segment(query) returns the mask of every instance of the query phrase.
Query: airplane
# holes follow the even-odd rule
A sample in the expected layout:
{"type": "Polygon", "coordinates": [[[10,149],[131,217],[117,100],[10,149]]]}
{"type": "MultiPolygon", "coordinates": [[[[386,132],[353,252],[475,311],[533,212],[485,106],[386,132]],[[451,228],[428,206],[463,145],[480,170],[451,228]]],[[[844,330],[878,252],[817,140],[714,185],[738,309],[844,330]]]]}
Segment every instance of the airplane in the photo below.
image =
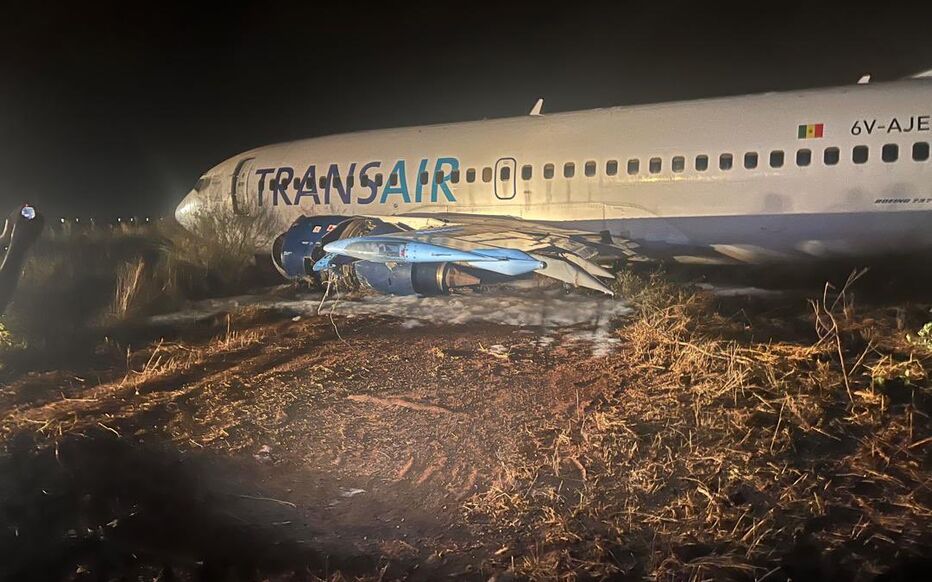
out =
{"type": "Polygon", "coordinates": [[[869,75],[850,86],[544,114],[538,100],[529,116],[361,132],[313,138],[256,148],[230,158],[207,171],[177,207],[176,219],[191,229],[199,212],[272,215],[282,233],[269,246],[276,266],[285,277],[300,279],[347,273],[377,291],[393,294],[441,295],[455,289],[538,275],[610,294],[608,265],[632,261],[665,260],[704,264],[761,264],[879,256],[932,249],[932,70],[895,82],[871,83],[869,75]]]}

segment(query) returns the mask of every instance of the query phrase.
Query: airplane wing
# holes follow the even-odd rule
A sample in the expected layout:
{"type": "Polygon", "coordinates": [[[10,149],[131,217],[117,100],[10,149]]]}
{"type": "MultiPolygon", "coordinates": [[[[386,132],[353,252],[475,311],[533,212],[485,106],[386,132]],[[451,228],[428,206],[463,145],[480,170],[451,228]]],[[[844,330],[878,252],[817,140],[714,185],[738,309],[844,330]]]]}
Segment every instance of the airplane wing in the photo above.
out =
{"type": "Polygon", "coordinates": [[[909,79],[923,79],[932,77],[932,69],[912,74],[905,78],[909,79]]]}
{"type": "Polygon", "coordinates": [[[345,238],[326,244],[324,249],[327,254],[314,265],[314,271],[327,270],[338,256],[383,263],[449,262],[510,276],[516,276],[533,272],[575,285],[590,288],[609,294],[613,292],[599,279],[611,279],[613,275],[596,263],[596,259],[644,260],[636,251],[637,245],[624,239],[515,218],[458,214],[409,214],[392,218],[403,224],[419,221],[423,228],[345,238]]]}

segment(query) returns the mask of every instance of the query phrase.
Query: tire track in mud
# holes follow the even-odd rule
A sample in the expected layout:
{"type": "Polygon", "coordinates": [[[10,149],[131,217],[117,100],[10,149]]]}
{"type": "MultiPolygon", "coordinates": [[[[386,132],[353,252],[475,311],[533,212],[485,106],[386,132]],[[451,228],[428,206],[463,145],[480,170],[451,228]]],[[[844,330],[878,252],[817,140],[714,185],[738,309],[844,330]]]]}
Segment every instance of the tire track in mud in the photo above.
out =
{"type": "MultiPolygon", "coordinates": [[[[550,360],[549,350],[513,328],[498,326],[470,326],[447,334],[427,327],[404,333],[404,343],[382,328],[377,336],[347,338],[348,346],[332,341],[320,347],[316,366],[327,366],[327,377],[314,376],[327,384],[330,395],[347,395],[354,407],[335,397],[319,402],[326,409],[307,412],[314,417],[307,424],[327,422],[331,433],[305,445],[319,450],[308,462],[403,486],[429,503],[440,505],[463,499],[499,475],[497,455],[511,455],[525,443],[521,431],[542,416],[563,416],[586,404],[607,385],[605,376],[594,371],[568,394],[564,377],[578,370],[579,362],[567,366],[550,360]],[[506,344],[512,355],[503,360],[483,346],[506,344]],[[353,369],[357,374],[349,379],[340,376],[340,371],[353,369]],[[415,406],[394,406],[400,399],[415,406]],[[456,415],[440,414],[446,410],[456,411],[456,415]]],[[[300,384],[309,366],[291,365],[286,381],[300,384]]],[[[567,355],[580,356],[576,347],[562,348],[567,355]]]]}
{"type": "MultiPolygon", "coordinates": [[[[119,380],[113,379],[86,389],[77,396],[50,401],[29,402],[10,407],[1,426],[5,432],[11,432],[29,425],[34,428],[37,423],[65,422],[68,418],[105,416],[119,419],[138,408],[145,409],[175,400],[206,385],[219,384],[238,376],[253,376],[258,372],[260,378],[279,369],[288,370],[300,365],[289,352],[278,349],[269,340],[283,330],[288,333],[283,337],[297,338],[306,345],[330,333],[322,324],[296,326],[282,323],[268,329],[260,328],[261,336],[241,347],[226,350],[214,344],[184,348],[178,354],[194,352],[199,356],[193,361],[162,373],[157,370],[128,373],[119,380]]],[[[28,376],[7,388],[14,393],[38,380],[33,376],[28,376]]],[[[79,428],[82,423],[75,421],[71,428],[79,428]]]]}
{"type": "MultiPolygon", "coordinates": [[[[242,330],[261,332],[262,336],[230,351],[210,347],[186,368],[148,377],[105,383],[83,392],[81,401],[61,401],[19,408],[10,430],[33,430],[37,427],[23,418],[58,421],[74,432],[101,424],[137,441],[169,442],[181,452],[204,453],[260,466],[266,497],[280,497],[296,504],[315,523],[327,523],[344,535],[373,536],[373,542],[398,555],[411,555],[410,542],[421,552],[412,554],[419,560],[428,559],[431,549],[460,545],[470,527],[463,521],[462,506],[472,495],[505,478],[503,462],[519,455],[533,426],[549,417],[555,425],[605,385],[596,368],[587,370],[588,347],[537,342],[539,333],[501,325],[425,326],[410,330],[386,324],[386,317],[338,319],[340,338],[328,318],[309,318],[242,330]],[[581,372],[584,378],[567,391],[567,379],[581,372]]],[[[312,542],[335,547],[348,542],[325,534],[312,542]]],[[[492,540],[468,540],[475,549],[492,540]]]]}

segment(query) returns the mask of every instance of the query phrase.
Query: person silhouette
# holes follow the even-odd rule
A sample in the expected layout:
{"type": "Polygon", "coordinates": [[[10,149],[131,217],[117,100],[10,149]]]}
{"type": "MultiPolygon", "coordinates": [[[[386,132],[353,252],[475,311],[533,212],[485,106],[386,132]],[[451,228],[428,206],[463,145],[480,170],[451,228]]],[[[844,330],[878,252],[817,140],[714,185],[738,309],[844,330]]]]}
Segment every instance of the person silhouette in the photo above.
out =
{"type": "Polygon", "coordinates": [[[0,316],[4,313],[13,296],[22,273],[24,263],[29,249],[36,241],[41,233],[44,223],[44,218],[32,205],[24,204],[19,207],[6,219],[0,239],[0,253],[2,253],[2,262],[0,262],[0,316]]]}

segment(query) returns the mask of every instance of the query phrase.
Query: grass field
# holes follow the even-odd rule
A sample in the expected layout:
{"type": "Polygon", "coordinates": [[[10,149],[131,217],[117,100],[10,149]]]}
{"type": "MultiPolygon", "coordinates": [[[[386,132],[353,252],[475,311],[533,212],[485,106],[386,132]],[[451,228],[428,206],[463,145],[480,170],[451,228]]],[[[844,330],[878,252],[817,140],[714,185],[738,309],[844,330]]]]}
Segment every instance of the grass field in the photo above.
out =
{"type": "MultiPolygon", "coordinates": [[[[727,296],[689,285],[692,275],[624,272],[615,285],[627,305],[608,326],[608,349],[595,350],[589,323],[517,325],[487,320],[455,325],[354,312],[352,295],[309,312],[270,306],[233,309],[192,322],[155,328],[136,317],[157,310],[158,301],[103,324],[99,318],[119,302],[120,267],[161,248],[147,239],[136,247],[123,240],[108,251],[110,294],[93,300],[94,320],[75,320],[69,345],[30,341],[4,349],[0,374],[0,577],[11,580],[299,580],[474,579],[839,580],[910,579],[927,571],[932,550],[932,386],[929,379],[932,350],[920,331],[932,318],[929,299],[922,290],[897,295],[873,290],[869,274],[774,297],[727,296]]],[[[551,308],[553,296],[522,291],[529,307],[551,308]]],[[[470,296],[450,300],[449,310],[469,309],[470,296]]],[[[75,306],[45,304],[48,312],[75,306]]]]}

